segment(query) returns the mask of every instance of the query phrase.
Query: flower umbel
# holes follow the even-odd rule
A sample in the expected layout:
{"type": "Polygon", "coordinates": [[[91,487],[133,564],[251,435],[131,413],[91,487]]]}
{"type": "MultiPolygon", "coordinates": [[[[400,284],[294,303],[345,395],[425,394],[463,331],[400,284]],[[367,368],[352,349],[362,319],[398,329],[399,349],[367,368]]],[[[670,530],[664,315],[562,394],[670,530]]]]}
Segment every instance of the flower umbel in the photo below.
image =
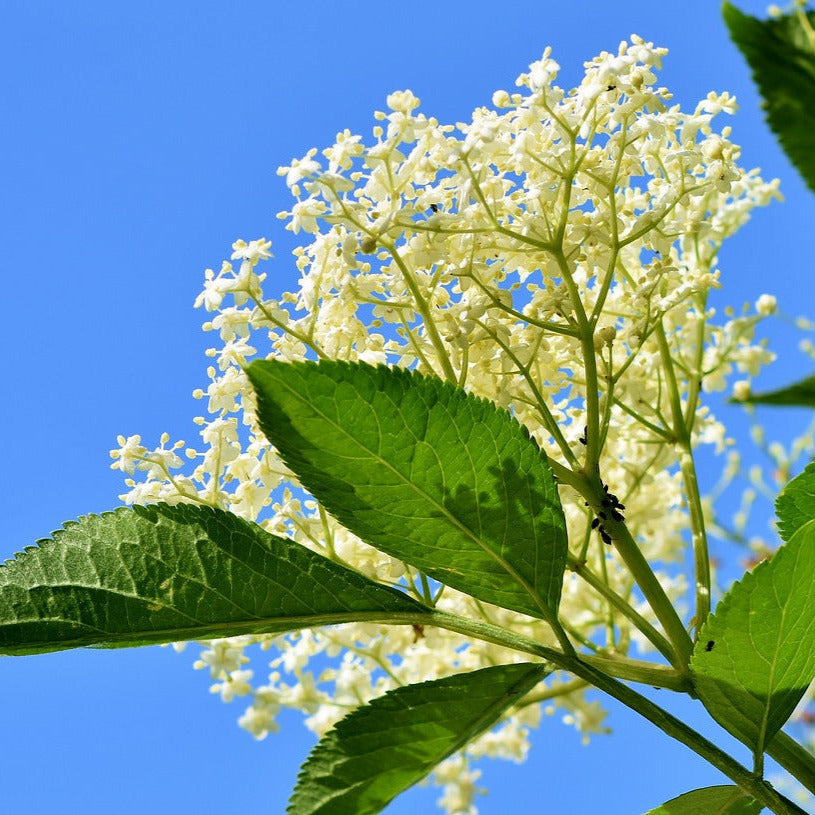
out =
{"type": "MultiPolygon", "coordinates": [[[[128,483],[127,501],[195,501],[228,509],[386,584],[399,586],[441,609],[515,630],[547,645],[557,643],[546,623],[482,603],[436,584],[345,531],[299,487],[260,432],[244,364],[257,354],[284,359],[341,359],[419,368],[509,408],[547,453],[560,480],[572,551],[560,612],[576,645],[612,658],[666,647],[652,632],[660,622],[603,522],[600,498],[607,500],[651,564],[659,564],[658,589],[676,601],[689,582],[677,569],[690,527],[695,549],[705,544],[704,514],[692,467],[692,448],[701,442],[727,448],[726,431],[703,403],[704,392],[723,389],[733,368],[752,376],[772,355],[752,339],[755,323],[775,310],[774,298],[763,294],[755,310],[717,323],[707,295],[721,280],[716,258],[722,242],[746,221],[752,208],[777,197],[777,185],[741,168],[728,126],[715,131],[713,118],[736,109],[731,95],[710,93],[690,112],[682,111],[655,79],[666,51],[636,37],[587,63],[583,82],[568,94],[555,84],[559,68],[548,50],[517,79],[517,90],[499,92],[466,123],[444,124],[419,112],[419,101],[409,90],[392,93],[376,119],[371,144],[344,130],[332,146],[279,168],[297,201],[280,217],[311,241],[293,252],[301,275],[298,290],[267,299],[257,265],[270,256],[268,240],[238,241],[217,274],[210,269],[196,304],[215,314],[203,328],[219,335],[206,385],[194,394],[207,402],[201,427],[202,449],[185,449],[195,469],[183,476],[177,445],[149,452],[138,437],[121,438],[114,467],[146,479],[128,483]],[[639,618],[621,613],[619,601],[636,609],[639,618]],[[593,503],[576,473],[598,494],[593,503]]],[[[397,686],[518,659],[516,652],[437,629],[355,624],[323,630],[211,643],[202,656],[224,701],[247,694],[253,699],[240,723],[259,738],[276,729],[274,716],[283,706],[301,709],[314,732],[323,733],[352,707],[397,686]],[[252,688],[242,654],[250,642],[276,651],[267,684],[252,688]]],[[[584,736],[605,732],[602,710],[584,697],[585,685],[556,674],[498,727],[439,768],[443,807],[450,813],[475,812],[478,773],[468,769],[468,757],[486,755],[524,760],[529,727],[538,725],[541,704],[559,707],[584,736]]],[[[705,577],[697,574],[696,613],[703,613],[705,577]]]]}

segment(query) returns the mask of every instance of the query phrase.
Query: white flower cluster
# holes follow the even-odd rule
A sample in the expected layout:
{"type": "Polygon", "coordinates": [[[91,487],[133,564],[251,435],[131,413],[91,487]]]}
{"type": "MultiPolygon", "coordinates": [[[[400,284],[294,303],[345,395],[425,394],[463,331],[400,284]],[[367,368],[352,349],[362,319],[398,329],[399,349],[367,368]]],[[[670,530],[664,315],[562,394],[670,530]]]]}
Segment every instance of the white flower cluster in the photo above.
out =
{"type": "MultiPolygon", "coordinates": [[[[716,326],[706,295],[720,283],[715,257],[723,240],[745,223],[751,209],[777,196],[776,186],[741,168],[727,129],[713,130],[714,116],[736,110],[731,95],[711,93],[690,113],[670,104],[671,94],[654,83],[665,51],[636,37],[587,63],[584,81],[568,94],[554,84],[559,69],[548,51],[517,80],[518,91],[496,91],[492,106],[476,109],[469,123],[443,124],[418,112],[419,101],[409,90],[390,94],[369,144],[346,130],[321,154],[315,149],[280,170],[297,201],[284,217],[291,231],[308,234],[308,242],[294,252],[301,275],[298,290],[267,300],[256,265],[269,256],[269,241],[236,242],[232,262],[208,273],[196,305],[215,313],[204,329],[218,334],[206,387],[194,394],[206,401],[208,418],[200,417],[202,448],[185,450],[196,466],[186,475],[175,445],[147,452],[137,436],[121,439],[114,466],[143,480],[128,479],[127,502],[199,501],[228,509],[388,584],[412,590],[420,575],[345,531],[301,490],[258,430],[249,383],[240,367],[257,354],[285,359],[332,358],[419,368],[508,407],[556,463],[576,469],[585,453],[586,413],[599,392],[599,465],[605,482],[626,506],[625,520],[652,565],[677,562],[686,547],[688,517],[673,432],[671,398],[679,402],[692,440],[726,446],[725,430],[700,402],[704,391],[723,389],[733,366],[752,375],[771,355],[752,340],[755,322],[774,307],[763,297],[754,315],[744,313],[716,326]]],[[[272,638],[252,638],[210,643],[197,666],[208,667],[223,700],[246,695],[252,700],[240,723],[259,739],[273,730],[280,707],[302,709],[312,730],[321,734],[352,707],[399,685],[513,660],[520,655],[445,631],[357,624],[272,638]],[[242,649],[254,641],[276,652],[266,684],[252,685],[242,649]]],[[[593,530],[591,512],[573,489],[562,487],[572,553],[583,570],[566,574],[561,615],[574,642],[612,655],[651,645],[585,577],[589,574],[656,624],[627,570],[593,530]]],[[[523,760],[543,702],[587,735],[604,731],[602,710],[584,698],[584,684],[555,674],[525,705],[435,773],[445,792],[440,804],[450,813],[475,813],[476,773],[468,769],[468,758],[486,755],[523,760]]],[[[438,596],[438,607],[520,631],[544,643],[555,643],[547,624],[476,602],[447,588],[438,596]]],[[[684,592],[686,578],[669,566],[658,574],[672,600],[684,592]]]]}

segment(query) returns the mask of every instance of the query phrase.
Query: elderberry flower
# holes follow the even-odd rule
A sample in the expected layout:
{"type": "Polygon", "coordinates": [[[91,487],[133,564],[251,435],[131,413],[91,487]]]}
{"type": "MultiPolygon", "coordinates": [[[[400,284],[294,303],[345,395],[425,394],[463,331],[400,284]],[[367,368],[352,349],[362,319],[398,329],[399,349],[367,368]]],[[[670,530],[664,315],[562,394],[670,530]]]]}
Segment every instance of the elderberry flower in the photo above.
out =
{"type": "MultiPolygon", "coordinates": [[[[217,274],[209,269],[195,305],[215,314],[205,325],[221,343],[211,349],[207,383],[195,391],[208,412],[199,418],[202,450],[188,450],[193,472],[182,475],[175,446],[148,453],[138,436],[120,437],[114,466],[143,481],[128,480],[127,500],[199,501],[237,513],[386,585],[415,586],[416,570],[370,546],[343,528],[304,492],[260,431],[244,366],[255,356],[291,360],[325,358],[387,364],[433,374],[509,409],[555,463],[578,467],[588,449],[586,410],[592,394],[597,396],[601,439],[593,439],[611,507],[628,526],[671,600],[680,604],[688,586],[683,575],[661,567],[683,559],[689,519],[681,469],[688,464],[667,421],[676,402],[694,418],[687,429],[693,444],[727,450],[728,433],[704,401],[708,392],[725,389],[734,370],[753,376],[773,355],[754,339],[755,323],[775,311],[775,298],[762,294],[753,313],[718,320],[707,299],[727,274],[716,265],[722,243],[747,221],[751,210],[778,197],[777,184],[739,166],[740,150],[715,117],[737,110],[732,95],[712,92],[685,112],[656,81],[666,51],[636,36],[586,63],[584,79],[569,93],[556,85],[559,68],[549,49],[516,80],[517,91],[500,90],[466,122],[444,124],[420,111],[420,101],[407,89],[387,96],[387,112],[377,112],[370,141],[344,130],[318,155],[316,147],[279,169],[296,200],[280,217],[306,242],[293,252],[300,279],[295,292],[267,292],[257,266],[271,256],[269,240],[238,241],[217,274]]],[[[439,629],[361,623],[284,635],[210,642],[195,667],[208,667],[221,697],[250,696],[240,724],[258,739],[274,731],[280,706],[299,708],[311,730],[322,735],[351,708],[401,685],[519,660],[519,653],[439,629]],[[254,643],[273,652],[268,683],[252,687],[244,650],[254,643]]],[[[540,723],[540,703],[510,711],[497,728],[436,768],[433,779],[445,789],[439,804],[449,813],[475,813],[478,772],[468,766],[480,754],[522,761],[528,750],[528,730],[540,723]]],[[[616,654],[651,652],[653,643],[577,573],[566,572],[560,610],[574,636],[616,654]]],[[[561,484],[560,493],[574,557],[655,626],[653,610],[638,596],[602,522],[575,490],[561,484]]],[[[476,601],[448,587],[434,587],[437,608],[511,629],[547,645],[558,645],[547,623],[476,601]]],[[[586,698],[584,689],[554,676],[547,679],[547,705],[586,738],[606,731],[602,707],[586,698]]]]}
{"type": "Polygon", "coordinates": [[[767,294],[762,294],[755,303],[755,308],[757,313],[762,316],[768,316],[772,314],[776,311],[777,303],[775,296],[767,294]]]}

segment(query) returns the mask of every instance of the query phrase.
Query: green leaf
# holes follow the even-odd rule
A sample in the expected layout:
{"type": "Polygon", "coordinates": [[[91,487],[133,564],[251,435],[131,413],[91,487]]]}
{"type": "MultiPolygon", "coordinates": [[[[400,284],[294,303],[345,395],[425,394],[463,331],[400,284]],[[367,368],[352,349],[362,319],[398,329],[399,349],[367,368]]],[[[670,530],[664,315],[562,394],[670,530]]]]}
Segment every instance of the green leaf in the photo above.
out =
{"type": "Polygon", "coordinates": [[[780,406],[803,407],[815,407],[815,375],[777,390],[750,395],[742,399],[731,399],[730,402],[740,402],[750,404],[762,404],[780,406]]]}
{"type": "Polygon", "coordinates": [[[668,801],[655,809],[649,811],[646,815],[758,815],[763,808],[762,804],[744,793],[739,787],[732,785],[723,785],[697,789],[686,793],[668,801]]]}
{"type": "Polygon", "coordinates": [[[302,768],[287,811],[293,815],[369,815],[380,812],[394,797],[420,780],[439,763],[496,723],[503,713],[544,678],[549,670],[540,664],[521,663],[491,667],[396,689],[355,710],[339,722],[316,746],[302,768]]]}
{"type": "MultiPolygon", "coordinates": [[[[723,8],[723,15],[733,40],[748,62],[763,98],[767,121],[788,156],[811,190],[815,191],[815,44],[797,13],[763,21],[745,14],[726,1],[723,8]]],[[[809,12],[806,16],[811,27],[815,21],[815,13],[809,12]]]]}
{"type": "Polygon", "coordinates": [[[438,379],[402,369],[343,362],[284,362],[272,360],[252,362],[247,371],[258,395],[258,415],[262,429],[304,486],[348,529],[373,546],[416,567],[441,582],[484,601],[538,617],[555,616],[558,607],[567,552],[565,521],[554,478],[545,455],[509,412],[438,379]]]}
{"type": "Polygon", "coordinates": [[[714,719],[753,750],[755,756],[760,756],[772,738],[786,722],[815,675],[815,520],[800,527],[770,559],[759,564],[730,589],[703,626],[691,662],[696,688],[700,698],[714,719]]]}
{"type": "Polygon", "coordinates": [[[776,513],[779,519],[778,528],[779,533],[784,540],[789,540],[799,528],[815,518],[815,463],[810,463],[800,475],[790,481],[783,489],[776,500],[776,513]]]}
{"type": "Polygon", "coordinates": [[[377,584],[291,541],[271,535],[258,526],[224,511],[193,505],[158,505],[119,509],[102,515],[82,517],[0,566],[0,654],[37,653],[82,646],[122,647],[191,639],[204,639],[280,631],[353,620],[375,620],[404,612],[407,622],[426,609],[401,592],[377,584]]]}

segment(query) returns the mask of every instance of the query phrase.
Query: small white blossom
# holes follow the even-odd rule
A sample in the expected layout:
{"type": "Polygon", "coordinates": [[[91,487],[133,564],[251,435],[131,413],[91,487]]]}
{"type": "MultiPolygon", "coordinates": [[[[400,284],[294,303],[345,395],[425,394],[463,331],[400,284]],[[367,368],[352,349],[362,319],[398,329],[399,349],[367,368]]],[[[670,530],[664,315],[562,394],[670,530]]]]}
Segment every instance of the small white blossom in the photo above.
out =
{"type": "Polygon", "coordinates": [[[313,158],[317,153],[316,148],[309,150],[305,157],[301,159],[293,159],[291,165],[279,167],[277,171],[278,175],[286,175],[286,184],[291,188],[295,187],[301,180],[319,172],[321,164],[313,158]]]}
{"type": "Polygon", "coordinates": [[[210,676],[214,679],[219,679],[227,677],[233,672],[237,671],[241,665],[247,662],[248,658],[244,656],[241,645],[228,639],[211,641],[209,648],[203,652],[193,667],[197,669],[209,668],[210,676]]]}
{"type": "Polygon", "coordinates": [[[221,681],[210,686],[210,692],[219,694],[222,700],[227,703],[231,702],[236,696],[244,696],[248,694],[252,691],[252,686],[250,681],[253,676],[253,671],[249,670],[235,670],[230,673],[221,681]]]}
{"type": "Polygon", "coordinates": [[[732,392],[733,398],[739,401],[742,401],[748,398],[751,394],[751,384],[749,380],[739,380],[734,382],[732,392]]]}
{"type": "Polygon", "coordinates": [[[777,301],[775,296],[767,294],[762,294],[755,303],[755,308],[757,313],[762,316],[767,316],[771,315],[776,311],[777,301]]]}

